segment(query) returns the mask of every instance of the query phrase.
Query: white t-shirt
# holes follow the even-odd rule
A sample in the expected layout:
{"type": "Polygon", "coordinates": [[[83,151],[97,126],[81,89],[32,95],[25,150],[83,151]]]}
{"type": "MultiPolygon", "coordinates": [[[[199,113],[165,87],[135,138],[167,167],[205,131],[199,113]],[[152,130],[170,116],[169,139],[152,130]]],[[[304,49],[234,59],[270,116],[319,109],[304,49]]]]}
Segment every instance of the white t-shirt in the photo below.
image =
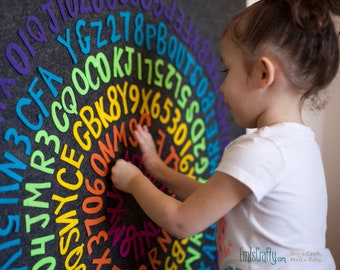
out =
{"type": "Polygon", "coordinates": [[[233,176],[251,189],[252,193],[242,201],[223,218],[217,223],[217,242],[219,253],[219,269],[237,270],[256,269],[329,270],[335,269],[335,263],[329,250],[325,248],[326,219],[327,211],[327,193],[323,166],[320,151],[311,129],[303,125],[295,123],[283,123],[259,129],[252,134],[247,134],[240,137],[227,146],[217,170],[233,176]]]}

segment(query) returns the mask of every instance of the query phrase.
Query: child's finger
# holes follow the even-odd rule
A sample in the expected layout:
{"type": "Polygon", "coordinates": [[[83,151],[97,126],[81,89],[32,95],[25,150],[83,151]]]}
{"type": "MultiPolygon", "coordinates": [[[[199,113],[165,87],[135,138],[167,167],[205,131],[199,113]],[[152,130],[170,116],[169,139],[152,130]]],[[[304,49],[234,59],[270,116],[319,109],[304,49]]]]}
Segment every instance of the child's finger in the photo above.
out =
{"type": "Polygon", "coordinates": [[[145,125],[142,127],[145,132],[148,133],[149,133],[148,127],[149,126],[145,125]]]}
{"type": "Polygon", "coordinates": [[[143,127],[139,125],[137,125],[137,129],[135,131],[136,136],[139,144],[147,142],[150,138],[149,139],[150,134],[148,130],[148,128],[147,126],[143,126],[143,127]]]}

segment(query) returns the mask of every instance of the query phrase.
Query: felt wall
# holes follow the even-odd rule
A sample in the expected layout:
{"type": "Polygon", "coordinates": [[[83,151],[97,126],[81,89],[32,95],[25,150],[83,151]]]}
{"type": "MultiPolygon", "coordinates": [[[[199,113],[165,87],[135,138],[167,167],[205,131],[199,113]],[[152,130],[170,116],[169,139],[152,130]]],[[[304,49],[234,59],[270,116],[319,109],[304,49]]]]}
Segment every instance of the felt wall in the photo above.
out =
{"type": "MultiPolygon", "coordinates": [[[[219,39],[230,16],[244,6],[245,1],[163,0],[56,0],[14,1],[0,0],[0,230],[0,269],[216,269],[215,225],[190,238],[176,239],[149,219],[130,195],[117,191],[110,182],[110,167],[119,157],[131,161],[145,172],[133,130],[138,123],[147,125],[154,136],[159,154],[169,166],[204,183],[214,171],[227,144],[245,131],[235,125],[219,93],[219,87],[223,78],[219,56],[219,39]]],[[[149,177],[163,191],[169,193],[167,189],[149,177]]]]}

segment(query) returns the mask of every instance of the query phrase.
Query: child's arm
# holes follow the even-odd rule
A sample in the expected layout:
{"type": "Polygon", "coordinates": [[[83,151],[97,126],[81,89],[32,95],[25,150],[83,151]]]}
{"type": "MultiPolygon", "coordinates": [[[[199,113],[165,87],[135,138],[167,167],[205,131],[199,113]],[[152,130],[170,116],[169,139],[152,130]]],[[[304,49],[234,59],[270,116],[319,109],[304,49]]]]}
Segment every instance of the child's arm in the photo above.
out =
{"type": "Polygon", "coordinates": [[[157,154],[156,147],[152,137],[148,130],[147,126],[142,127],[138,125],[135,133],[140,147],[143,154],[142,160],[146,168],[151,175],[161,183],[171,190],[180,200],[184,200],[194,192],[198,188],[202,185],[202,184],[166,166],[159,156],[157,154]]]}
{"type": "Polygon", "coordinates": [[[216,172],[207,183],[201,185],[183,202],[178,201],[172,197],[167,195],[154,186],[150,180],[142,174],[142,173],[137,167],[123,160],[118,160],[112,170],[112,180],[115,187],[125,192],[132,194],[147,215],[155,222],[171,234],[180,238],[190,236],[202,231],[226,214],[246,196],[250,193],[250,189],[239,181],[228,175],[220,172],[216,172]]]}

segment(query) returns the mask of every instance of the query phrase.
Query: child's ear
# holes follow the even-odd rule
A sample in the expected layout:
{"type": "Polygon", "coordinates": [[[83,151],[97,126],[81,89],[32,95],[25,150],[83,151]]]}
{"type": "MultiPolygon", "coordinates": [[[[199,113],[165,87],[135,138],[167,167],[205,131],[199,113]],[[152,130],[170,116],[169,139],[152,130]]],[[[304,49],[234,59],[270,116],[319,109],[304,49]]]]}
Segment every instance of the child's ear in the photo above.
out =
{"type": "Polygon", "coordinates": [[[275,76],[275,67],[273,62],[267,57],[261,57],[259,61],[260,67],[259,72],[260,70],[260,79],[259,84],[260,82],[260,88],[265,88],[269,86],[273,83],[275,76]]]}

